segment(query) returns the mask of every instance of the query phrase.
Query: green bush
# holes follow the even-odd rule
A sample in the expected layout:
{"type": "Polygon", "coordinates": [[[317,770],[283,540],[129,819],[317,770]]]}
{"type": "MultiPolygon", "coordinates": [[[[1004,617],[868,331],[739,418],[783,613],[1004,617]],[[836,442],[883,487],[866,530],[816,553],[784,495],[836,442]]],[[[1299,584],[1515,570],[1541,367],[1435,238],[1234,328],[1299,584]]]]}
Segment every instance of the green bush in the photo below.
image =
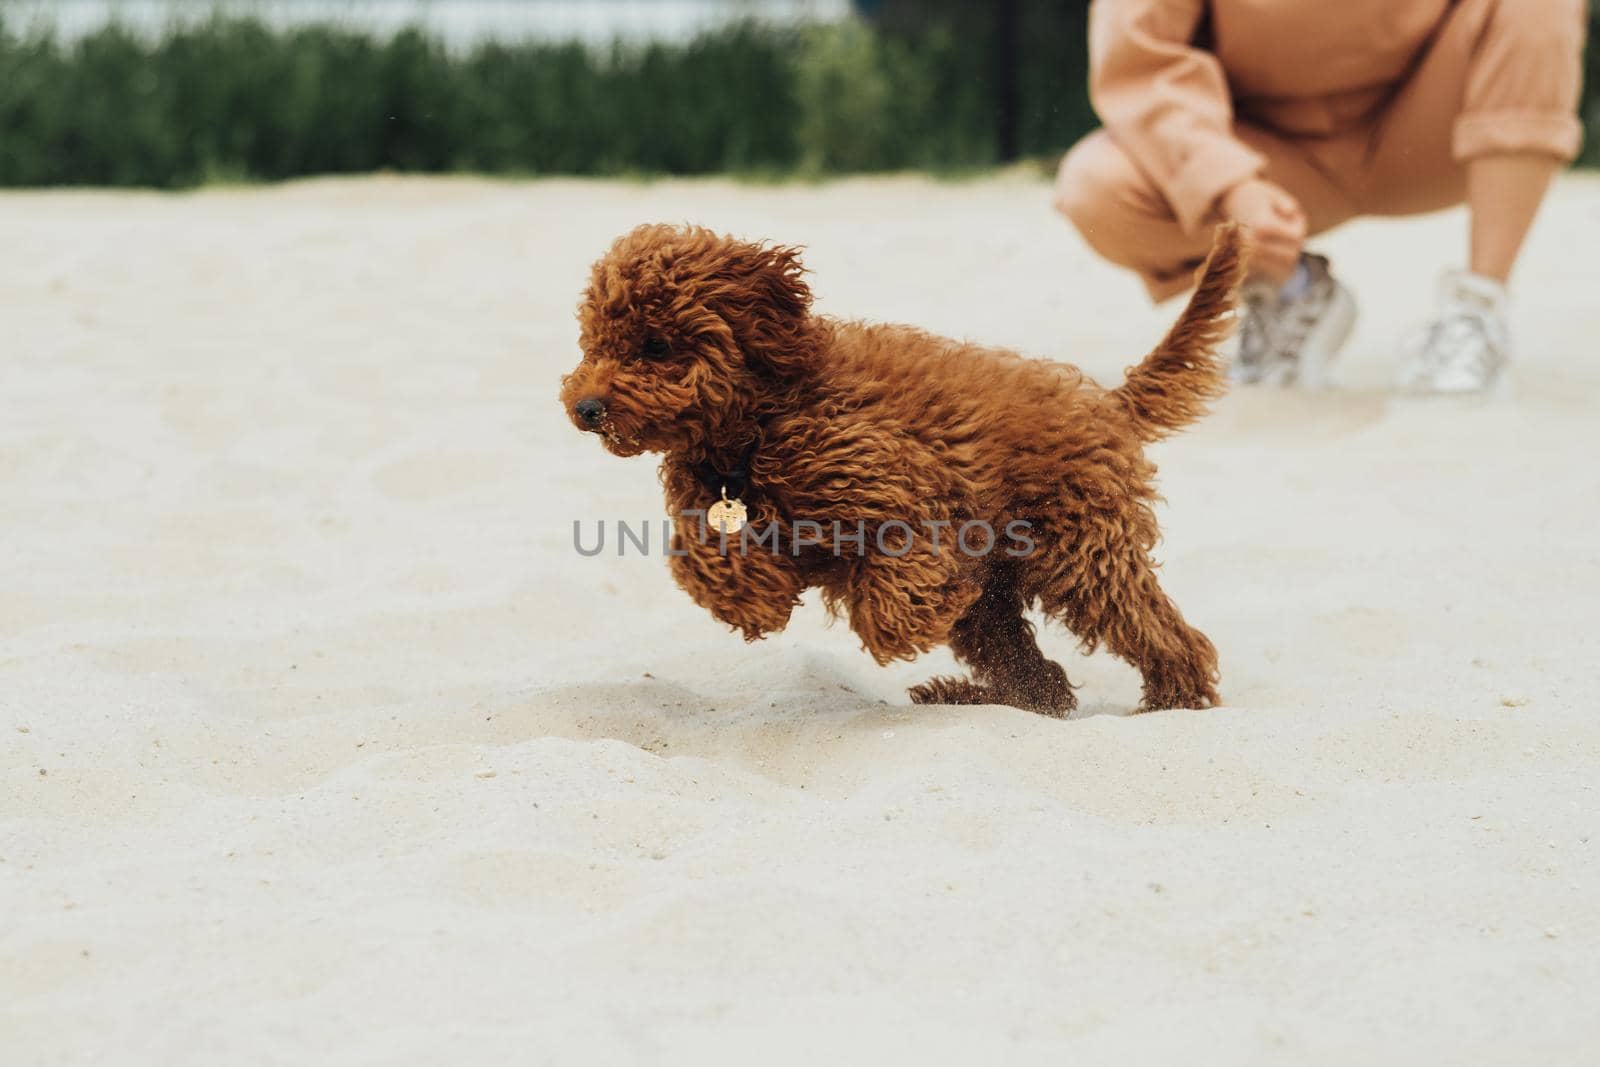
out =
{"type": "Polygon", "coordinates": [[[810,172],[862,169],[868,161],[879,156],[892,131],[888,112],[894,91],[882,60],[880,38],[861,24],[850,22],[813,29],[798,56],[796,84],[800,117],[797,132],[803,166],[810,172]]]}
{"type": "Polygon", "coordinates": [[[799,110],[797,133],[803,169],[810,173],[903,169],[956,170],[989,165],[997,160],[991,108],[981,76],[948,29],[937,28],[913,40],[875,30],[854,21],[813,28],[805,35],[795,63],[799,110]]]}
{"type": "MultiPolygon", "coordinates": [[[[801,29],[749,24],[732,25],[683,43],[617,44],[605,49],[550,42],[488,43],[457,53],[418,29],[382,37],[325,24],[276,30],[249,18],[214,17],[148,40],[112,25],[68,44],[46,33],[10,31],[0,17],[0,185],[94,184],[181,187],[218,179],[264,179],[377,170],[519,174],[820,174],[917,168],[947,172],[989,166],[1001,158],[1002,124],[1022,155],[1051,157],[1095,125],[1085,94],[1084,5],[1056,0],[1018,0],[1022,23],[1010,69],[1014,105],[1002,120],[996,29],[989,5],[890,0],[871,24],[853,21],[801,29]]],[[[1586,161],[1600,163],[1600,48],[1589,49],[1586,161]]]]}
{"type": "Polygon", "coordinates": [[[739,25],[679,45],[651,44],[596,50],[564,43],[487,44],[458,55],[416,28],[383,39],[322,24],[275,31],[252,19],[216,18],[148,42],[112,25],[68,45],[50,36],[9,34],[0,22],[0,185],[74,184],[184,186],[219,177],[268,179],[381,169],[529,174],[706,173],[792,170],[800,158],[796,88],[797,33],[739,25]]]}
{"type": "MultiPolygon", "coordinates": [[[[989,165],[996,157],[986,53],[944,26],[916,33],[882,31],[857,22],[806,29],[738,24],[680,43],[617,44],[602,50],[565,42],[490,43],[456,54],[415,28],[384,38],[320,24],[276,31],[250,18],[216,17],[149,42],[112,25],[68,45],[49,35],[7,33],[0,22],[0,185],[76,184],[186,186],[217,178],[270,179],[379,169],[530,174],[830,173],[919,167],[946,170],[989,165]]],[[[1068,130],[1051,146],[1057,150],[1079,130],[1068,130]]]]}

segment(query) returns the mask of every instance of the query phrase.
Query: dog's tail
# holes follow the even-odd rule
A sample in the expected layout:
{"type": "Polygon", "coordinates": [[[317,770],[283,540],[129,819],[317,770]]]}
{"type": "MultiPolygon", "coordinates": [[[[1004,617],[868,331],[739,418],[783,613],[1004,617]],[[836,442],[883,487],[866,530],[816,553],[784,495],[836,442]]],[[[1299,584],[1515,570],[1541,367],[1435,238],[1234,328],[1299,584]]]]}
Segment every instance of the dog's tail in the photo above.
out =
{"type": "Polygon", "coordinates": [[[1244,274],[1250,250],[1249,231],[1232,221],[1217,227],[1212,251],[1198,273],[1196,288],[1183,312],[1161,343],[1138,365],[1129,369],[1125,382],[1108,395],[1122,406],[1141,439],[1152,442],[1184,427],[1205,413],[1208,403],[1226,392],[1226,376],[1216,348],[1231,332],[1238,287],[1244,274]]]}

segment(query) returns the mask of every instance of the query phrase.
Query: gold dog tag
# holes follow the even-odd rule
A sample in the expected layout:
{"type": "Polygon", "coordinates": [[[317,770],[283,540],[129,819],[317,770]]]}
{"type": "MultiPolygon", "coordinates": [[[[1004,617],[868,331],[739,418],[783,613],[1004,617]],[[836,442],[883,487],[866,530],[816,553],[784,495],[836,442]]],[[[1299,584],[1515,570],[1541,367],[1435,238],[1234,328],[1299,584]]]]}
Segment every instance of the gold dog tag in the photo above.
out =
{"type": "Polygon", "coordinates": [[[727,498],[726,487],[721,490],[722,499],[712,504],[707,511],[708,523],[723,534],[728,535],[739,532],[746,523],[748,514],[746,506],[737,498],[731,500],[727,498]]]}

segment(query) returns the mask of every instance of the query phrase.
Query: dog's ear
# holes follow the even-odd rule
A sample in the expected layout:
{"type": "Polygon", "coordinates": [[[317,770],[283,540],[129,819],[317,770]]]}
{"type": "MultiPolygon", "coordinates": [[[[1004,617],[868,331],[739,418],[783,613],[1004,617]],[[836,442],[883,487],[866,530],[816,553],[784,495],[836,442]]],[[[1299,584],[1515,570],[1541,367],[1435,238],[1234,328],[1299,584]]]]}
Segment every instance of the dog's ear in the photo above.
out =
{"type": "Polygon", "coordinates": [[[812,295],[804,276],[798,248],[740,243],[735,244],[733,253],[727,257],[723,282],[731,288],[722,310],[743,349],[746,360],[757,371],[780,380],[794,378],[812,366],[817,354],[816,332],[810,318],[812,295]]]}

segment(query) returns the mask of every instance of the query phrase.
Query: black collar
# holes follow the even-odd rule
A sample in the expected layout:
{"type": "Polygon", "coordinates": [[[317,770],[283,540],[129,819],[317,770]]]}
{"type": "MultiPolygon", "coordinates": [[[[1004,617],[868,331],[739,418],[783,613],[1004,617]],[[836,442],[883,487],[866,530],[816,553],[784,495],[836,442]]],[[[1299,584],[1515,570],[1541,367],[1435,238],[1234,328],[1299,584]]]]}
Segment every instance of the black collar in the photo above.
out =
{"type": "Polygon", "coordinates": [[[697,464],[694,469],[699,480],[714,494],[723,495],[735,499],[741,496],[748,484],[748,471],[749,465],[758,447],[759,440],[751,443],[742,456],[732,468],[726,471],[720,470],[708,460],[697,464]]]}

